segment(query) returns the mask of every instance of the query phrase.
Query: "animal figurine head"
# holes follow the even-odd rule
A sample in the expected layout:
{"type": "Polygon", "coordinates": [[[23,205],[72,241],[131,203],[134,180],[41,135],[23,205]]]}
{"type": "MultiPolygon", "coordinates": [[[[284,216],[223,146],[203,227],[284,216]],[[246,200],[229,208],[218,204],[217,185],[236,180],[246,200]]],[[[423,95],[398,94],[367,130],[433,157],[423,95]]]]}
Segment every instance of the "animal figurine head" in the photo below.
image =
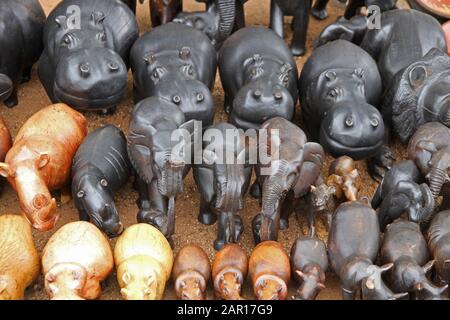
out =
{"type": "Polygon", "coordinates": [[[432,193],[435,199],[438,197],[445,182],[450,180],[448,173],[450,169],[450,145],[449,141],[450,137],[450,129],[442,124],[437,122],[431,122],[420,126],[409,142],[408,149],[408,155],[409,159],[413,160],[419,169],[422,175],[426,177],[432,193]]]}
{"type": "Polygon", "coordinates": [[[121,291],[122,297],[127,300],[161,300],[164,293],[166,282],[170,277],[173,264],[173,253],[168,242],[162,233],[157,229],[150,225],[141,223],[127,228],[118,239],[114,251],[114,257],[117,270],[117,278],[121,291]]]}
{"type": "Polygon", "coordinates": [[[215,297],[226,300],[243,300],[241,293],[243,283],[247,275],[248,267],[248,260],[247,255],[243,249],[239,245],[232,243],[225,245],[221,250],[216,253],[216,256],[212,266],[212,274],[214,286],[215,297]]]}
{"type": "Polygon", "coordinates": [[[355,163],[353,159],[347,156],[341,156],[333,161],[330,166],[329,175],[326,181],[327,185],[335,187],[335,192],[336,198],[341,199],[345,199],[348,201],[356,201],[358,197],[358,193],[361,186],[361,178],[356,168],[355,163]]]}
{"type": "Polygon", "coordinates": [[[249,272],[253,285],[254,294],[258,300],[285,300],[287,295],[287,285],[290,279],[290,274],[291,272],[289,258],[280,243],[273,241],[264,241],[257,245],[252,254],[249,260],[249,272]]]}
{"type": "Polygon", "coordinates": [[[404,143],[408,142],[411,137],[422,124],[429,122],[439,122],[450,128],[450,95],[445,89],[450,83],[449,77],[450,73],[450,58],[446,53],[434,48],[426,55],[397,74],[384,99],[382,109],[391,110],[392,116],[392,126],[395,133],[400,139],[404,143]]]}
{"type": "Polygon", "coordinates": [[[187,245],[180,250],[176,256],[173,267],[172,274],[178,299],[185,300],[205,300],[207,284],[211,275],[211,268],[208,256],[201,247],[194,245],[187,245]]]}
{"type": "Polygon", "coordinates": [[[127,68],[121,56],[114,50],[116,46],[114,35],[110,28],[105,23],[106,16],[103,12],[93,11],[89,16],[82,12],[78,26],[72,16],[61,15],[56,17],[54,23],[58,26],[52,29],[50,36],[54,37],[55,46],[49,46],[47,49],[52,57],[58,57],[57,61],[53,87],[54,96],[59,100],[82,109],[96,108],[100,109],[115,106],[120,100],[126,91],[128,75],[127,68]]]}
{"type": "Polygon", "coordinates": [[[320,184],[320,185],[316,187],[317,186],[312,185],[310,189],[310,192],[311,204],[316,211],[323,211],[327,209],[327,206],[330,200],[332,199],[336,192],[336,188],[333,186],[329,186],[325,184],[320,184]]]}
{"type": "Polygon", "coordinates": [[[43,272],[45,276],[45,287],[51,299],[56,300],[75,300],[94,299],[98,298],[101,293],[100,281],[104,280],[112,270],[114,263],[111,249],[107,239],[97,227],[90,223],[82,221],[77,221],[65,225],[56,232],[52,236],[44,248],[42,258],[43,272]]]}

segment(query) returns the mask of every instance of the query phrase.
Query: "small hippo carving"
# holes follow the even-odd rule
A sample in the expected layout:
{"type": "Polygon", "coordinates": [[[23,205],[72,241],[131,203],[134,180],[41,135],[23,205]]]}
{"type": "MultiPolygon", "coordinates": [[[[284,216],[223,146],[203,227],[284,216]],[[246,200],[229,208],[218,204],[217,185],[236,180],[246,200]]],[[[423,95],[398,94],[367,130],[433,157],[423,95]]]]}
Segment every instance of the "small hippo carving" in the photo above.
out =
{"type": "Polygon", "coordinates": [[[137,104],[133,109],[129,133],[127,137],[129,158],[136,173],[136,184],[139,195],[138,203],[139,209],[137,220],[141,223],[148,223],[156,227],[169,239],[174,232],[175,224],[175,199],[183,190],[183,180],[190,168],[187,157],[190,153],[194,130],[194,120],[186,122],[184,114],[178,106],[164,99],[156,97],[150,97],[137,104]],[[183,135],[177,139],[173,139],[174,130],[189,132],[190,136],[183,135]]]}
{"type": "Polygon", "coordinates": [[[217,238],[214,243],[215,250],[221,250],[226,243],[238,243],[244,227],[239,212],[244,206],[244,196],[248,188],[252,172],[252,165],[246,163],[246,153],[245,138],[244,134],[231,124],[223,123],[219,123],[208,128],[204,134],[204,138],[209,137],[210,141],[204,143],[203,156],[204,160],[202,164],[196,164],[193,168],[194,177],[201,196],[200,205],[199,221],[204,224],[211,225],[218,219],[217,232],[217,238]],[[237,143],[234,138],[232,141],[211,138],[220,133],[222,137],[238,136],[237,143]],[[230,160],[228,155],[234,154],[234,158],[230,160]],[[221,156],[227,155],[226,159],[220,159],[221,156]]]}
{"type": "Polygon", "coordinates": [[[216,49],[220,49],[223,42],[232,32],[245,26],[244,10],[243,5],[246,0],[196,0],[199,2],[205,2],[206,7],[206,11],[194,12],[185,12],[179,13],[173,21],[193,27],[207,35],[216,49]]]}
{"type": "Polygon", "coordinates": [[[206,35],[195,29],[176,23],[170,23],[158,27],[138,39],[131,50],[131,65],[134,76],[134,97],[135,103],[150,96],[156,96],[175,104],[184,112],[187,120],[195,119],[203,122],[207,126],[212,124],[214,115],[214,105],[211,90],[214,84],[217,66],[216,52],[206,35]]]}
{"type": "Polygon", "coordinates": [[[383,264],[394,263],[393,267],[389,273],[389,279],[395,293],[408,292],[411,298],[415,297],[421,299],[445,299],[444,295],[448,285],[446,285],[440,288],[434,285],[426,276],[431,270],[435,262],[434,260],[430,260],[430,256],[425,238],[422,233],[418,224],[413,222],[402,220],[398,220],[388,226],[384,235],[383,242],[380,252],[380,259],[383,264]]]}
{"type": "Polygon", "coordinates": [[[64,104],[55,104],[42,109],[29,118],[21,128],[17,134],[13,145],[6,156],[5,162],[0,163],[0,175],[7,178],[12,187],[16,190],[22,211],[34,228],[40,231],[48,231],[54,227],[58,219],[56,212],[56,200],[51,196],[50,191],[57,190],[67,186],[70,180],[70,171],[73,159],[78,148],[87,134],[87,121],[81,114],[64,104]]]}
{"type": "Polygon", "coordinates": [[[447,211],[442,211],[435,215],[430,225],[426,235],[430,252],[433,259],[435,260],[436,280],[440,285],[450,284],[450,211],[446,210],[447,211]]]}
{"type": "Polygon", "coordinates": [[[100,0],[96,1],[82,0],[64,0],[56,6],[50,14],[44,29],[44,51],[40,59],[38,72],[41,81],[48,95],[53,102],[63,102],[77,109],[87,111],[98,110],[104,113],[111,113],[126,93],[127,88],[128,72],[127,67],[129,51],[138,36],[138,27],[135,16],[125,4],[118,0],[100,0]]]}
{"type": "Polygon", "coordinates": [[[434,211],[435,202],[431,191],[427,184],[422,180],[424,180],[418,169],[412,160],[405,160],[396,164],[386,173],[375,194],[372,200],[372,207],[379,210],[378,214],[381,231],[384,231],[385,227],[403,214],[406,213],[410,221],[421,223],[429,221],[434,211]]]}
{"type": "Polygon", "coordinates": [[[110,237],[115,237],[121,234],[123,230],[123,226],[120,220],[114,201],[114,193],[124,186],[128,179],[131,167],[128,157],[126,140],[125,136],[121,130],[113,125],[107,125],[90,133],[83,142],[75,155],[72,167],[72,194],[76,208],[78,209],[81,220],[88,221],[92,221],[98,228],[102,230],[110,237]]]}
{"type": "Polygon", "coordinates": [[[380,149],[383,143],[384,135],[384,125],[382,117],[377,107],[382,90],[380,75],[376,63],[369,54],[357,46],[347,41],[341,40],[336,40],[316,49],[306,63],[300,77],[300,98],[302,105],[302,120],[309,136],[315,141],[319,141],[326,151],[336,157],[346,155],[356,160],[366,159],[375,155],[380,149]]]}
{"type": "Polygon", "coordinates": [[[43,31],[46,17],[42,7],[38,0],[2,0],[0,4],[0,102],[4,102],[7,107],[13,107],[18,104],[17,89],[19,83],[29,81],[33,64],[38,60],[43,49],[42,42],[43,31]]]}
{"type": "Polygon", "coordinates": [[[307,142],[306,136],[303,131],[294,124],[283,118],[277,117],[264,123],[261,128],[267,132],[267,142],[259,140],[260,145],[265,143],[270,147],[270,152],[267,156],[271,159],[268,164],[260,161],[256,166],[257,180],[252,188],[256,189],[254,193],[259,193],[261,197],[261,212],[253,220],[253,232],[255,243],[268,240],[277,240],[279,227],[286,228],[291,206],[293,199],[298,199],[306,194],[310,186],[314,184],[319,177],[323,162],[324,156],[323,148],[318,144],[313,142],[307,142]]]}
{"type": "Polygon", "coordinates": [[[279,116],[292,121],[298,97],[297,82],[298,73],[295,61],[288,47],[272,30],[262,27],[248,27],[237,31],[226,40],[219,54],[219,71],[225,94],[225,110],[230,116],[231,121],[236,127],[244,129],[257,128],[264,122],[271,118],[279,116]]]}
{"type": "Polygon", "coordinates": [[[449,203],[447,199],[447,187],[443,185],[450,180],[448,173],[450,169],[450,129],[442,124],[437,122],[429,122],[419,127],[409,142],[408,149],[408,158],[414,161],[421,173],[426,179],[430,187],[433,196],[436,200],[441,193],[445,193],[442,205],[443,208],[447,208],[449,203]]]}
{"type": "Polygon", "coordinates": [[[328,241],[329,260],[332,268],[341,280],[342,292],[344,300],[351,300],[355,299],[355,294],[361,290],[363,299],[372,300],[391,300],[404,297],[406,293],[395,294],[388,288],[381,277],[383,273],[389,270],[393,267],[392,263],[380,267],[374,264],[380,245],[380,235],[378,219],[375,211],[369,206],[360,202],[347,202],[340,205],[334,214],[328,241]]]}

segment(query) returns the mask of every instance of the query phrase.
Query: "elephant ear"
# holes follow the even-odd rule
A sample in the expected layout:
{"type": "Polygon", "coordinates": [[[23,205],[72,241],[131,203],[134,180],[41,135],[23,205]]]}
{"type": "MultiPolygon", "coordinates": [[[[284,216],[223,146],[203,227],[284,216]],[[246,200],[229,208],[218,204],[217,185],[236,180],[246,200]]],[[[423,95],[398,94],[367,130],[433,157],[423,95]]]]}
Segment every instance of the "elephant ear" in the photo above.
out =
{"type": "Polygon", "coordinates": [[[219,34],[220,36],[219,43],[222,43],[232,32],[235,22],[236,10],[236,6],[235,4],[236,0],[216,0],[219,13],[219,34]]]}
{"type": "Polygon", "coordinates": [[[152,169],[153,165],[153,156],[151,147],[153,146],[153,137],[156,132],[156,128],[149,124],[140,126],[136,125],[132,122],[129,133],[127,137],[127,148],[131,164],[141,179],[148,183],[150,183],[153,179],[153,173],[152,169]]]}
{"type": "Polygon", "coordinates": [[[303,152],[303,162],[299,172],[299,176],[296,183],[294,187],[294,192],[295,198],[301,197],[310,191],[310,186],[314,184],[317,180],[319,178],[325,156],[324,150],[320,144],[309,142],[304,145],[303,152]]]}
{"type": "Polygon", "coordinates": [[[188,148],[190,152],[191,153],[185,152],[187,158],[186,159],[186,163],[192,163],[192,159],[194,152],[194,148],[197,144],[197,146],[201,146],[202,144],[201,137],[202,139],[201,130],[201,129],[199,125],[197,125],[197,121],[193,120],[191,120],[184,123],[179,126],[179,129],[185,130],[186,134],[183,134],[183,138],[186,140],[184,146],[186,152],[188,148]],[[195,141],[195,139],[200,139],[199,141],[195,141]]]}

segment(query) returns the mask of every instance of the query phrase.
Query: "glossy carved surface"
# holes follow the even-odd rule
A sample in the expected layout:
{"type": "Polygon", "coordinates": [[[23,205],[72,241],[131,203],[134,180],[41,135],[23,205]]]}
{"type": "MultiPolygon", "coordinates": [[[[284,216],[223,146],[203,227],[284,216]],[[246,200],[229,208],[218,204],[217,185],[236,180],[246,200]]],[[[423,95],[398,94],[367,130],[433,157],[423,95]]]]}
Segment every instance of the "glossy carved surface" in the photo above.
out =
{"type": "Polygon", "coordinates": [[[51,299],[56,300],[72,300],[95,299],[99,297],[101,293],[101,287],[100,282],[104,280],[109,275],[113,268],[114,264],[112,251],[107,239],[100,230],[90,223],[82,221],[68,223],[54,233],[44,248],[42,256],[42,262],[43,272],[45,276],[45,285],[47,292],[51,299]]]}
{"type": "Polygon", "coordinates": [[[18,104],[17,87],[21,82],[25,82],[30,80],[32,66],[38,60],[43,48],[42,41],[44,25],[46,17],[42,7],[38,0],[5,0],[0,2],[0,28],[1,32],[0,39],[0,102],[4,102],[9,108],[18,104]]]}
{"type": "Polygon", "coordinates": [[[0,218],[0,300],[24,300],[24,290],[38,277],[40,268],[40,261],[39,256],[34,244],[30,225],[23,217],[16,215],[2,215],[0,218]]]}
{"type": "Polygon", "coordinates": [[[105,232],[108,236],[113,237],[118,236],[123,230],[114,201],[114,193],[124,186],[128,179],[131,167],[128,157],[126,139],[122,131],[118,128],[112,125],[107,125],[90,133],[83,142],[75,155],[72,167],[72,195],[75,205],[79,212],[80,219],[93,222],[96,226],[105,232]]]}
{"type": "Polygon", "coordinates": [[[135,16],[127,6],[119,0],[100,0],[96,1],[82,0],[64,0],[55,7],[48,17],[44,32],[44,51],[40,59],[38,72],[40,79],[50,98],[53,102],[64,102],[77,109],[84,110],[94,110],[113,111],[115,107],[123,97],[127,89],[128,72],[127,68],[129,51],[138,36],[138,27],[135,16]],[[72,10],[76,5],[80,12],[72,10]]]}
{"type": "Polygon", "coordinates": [[[185,300],[205,300],[206,290],[211,274],[211,267],[209,259],[207,255],[202,248],[196,245],[188,245],[180,249],[175,258],[172,273],[172,279],[174,280],[174,284],[178,299],[185,300]]]}
{"type": "Polygon", "coordinates": [[[436,279],[441,285],[450,284],[450,211],[443,211],[437,214],[436,214],[431,223],[427,232],[427,239],[430,252],[432,257],[435,261],[436,279]]]}
{"type": "Polygon", "coordinates": [[[162,299],[164,292],[166,283],[170,277],[173,264],[173,253],[171,248],[164,236],[155,227],[145,224],[136,224],[126,229],[118,239],[114,251],[114,258],[117,270],[117,278],[123,299],[130,300],[158,300],[162,299]]]}
{"type": "Polygon", "coordinates": [[[70,179],[70,172],[73,158],[78,148],[87,134],[87,121],[81,114],[64,104],[55,104],[42,109],[29,118],[23,125],[15,137],[14,143],[7,155],[4,163],[0,163],[0,174],[7,178],[12,187],[16,190],[19,198],[21,209],[34,228],[43,232],[53,228],[58,218],[55,199],[51,196],[50,191],[60,189],[68,184],[70,179]]]}

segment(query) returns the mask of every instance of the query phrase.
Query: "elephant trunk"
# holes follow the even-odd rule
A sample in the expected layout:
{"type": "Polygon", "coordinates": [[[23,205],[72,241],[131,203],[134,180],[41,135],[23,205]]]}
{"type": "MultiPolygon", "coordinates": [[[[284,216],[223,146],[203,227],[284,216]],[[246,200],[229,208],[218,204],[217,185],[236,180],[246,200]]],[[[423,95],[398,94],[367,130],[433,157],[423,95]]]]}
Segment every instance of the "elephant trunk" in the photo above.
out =
{"type": "Polygon", "coordinates": [[[435,205],[435,202],[434,195],[426,183],[420,185],[420,189],[423,197],[423,206],[418,210],[417,215],[418,216],[409,216],[409,220],[420,223],[421,222],[426,222],[430,220],[433,214],[435,205]]]}
{"type": "Polygon", "coordinates": [[[184,167],[185,167],[184,163],[175,163],[167,160],[161,174],[161,178],[158,181],[158,188],[160,193],[165,196],[169,198],[174,197],[183,192],[183,177],[184,167]]]}
{"type": "Polygon", "coordinates": [[[242,209],[243,205],[242,192],[242,185],[243,169],[239,165],[233,164],[228,164],[221,166],[217,165],[215,172],[215,176],[217,188],[216,193],[217,196],[215,205],[216,209],[228,212],[236,212],[242,209]]]}
{"type": "Polygon", "coordinates": [[[430,189],[435,200],[439,195],[442,187],[446,180],[448,176],[446,171],[440,168],[436,167],[432,168],[429,174],[429,181],[430,189]]]}

